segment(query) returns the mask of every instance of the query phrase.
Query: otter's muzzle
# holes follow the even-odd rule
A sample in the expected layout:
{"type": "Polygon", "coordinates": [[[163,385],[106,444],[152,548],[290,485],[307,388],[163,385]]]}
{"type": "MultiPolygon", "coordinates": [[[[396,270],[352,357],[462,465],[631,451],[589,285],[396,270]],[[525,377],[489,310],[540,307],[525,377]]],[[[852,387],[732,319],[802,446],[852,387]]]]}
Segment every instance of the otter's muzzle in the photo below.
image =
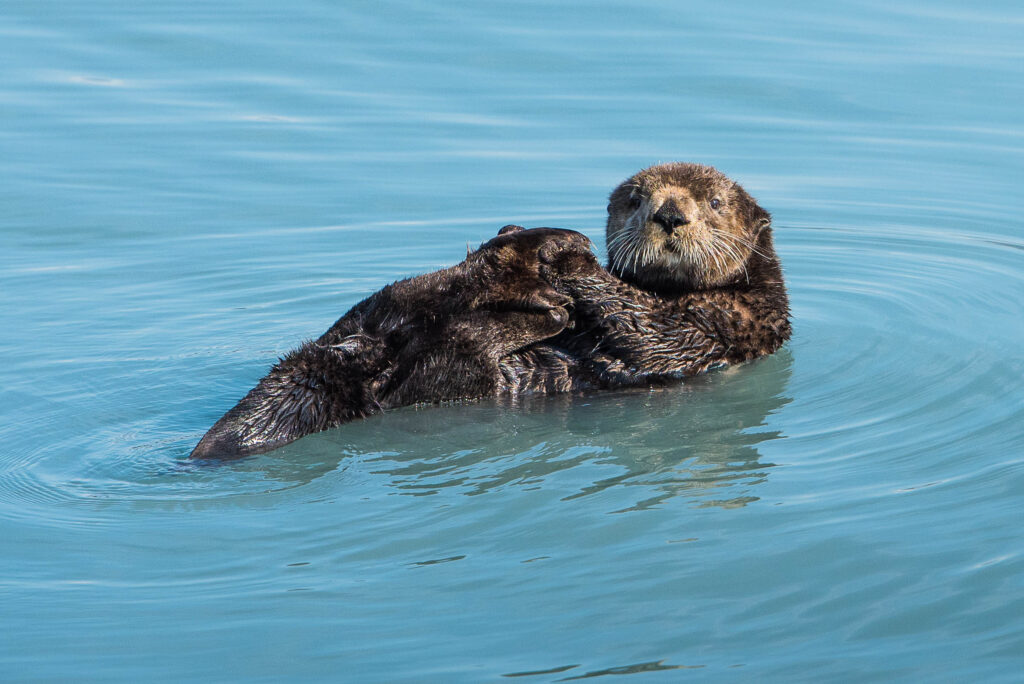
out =
{"type": "Polygon", "coordinates": [[[651,218],[651,220],[661,226],[665,232],[671,235],[675,229],[687,225],[689,221],[681,209],[675,201],[670,200],[661,206],[658,210],[651,218]]]}

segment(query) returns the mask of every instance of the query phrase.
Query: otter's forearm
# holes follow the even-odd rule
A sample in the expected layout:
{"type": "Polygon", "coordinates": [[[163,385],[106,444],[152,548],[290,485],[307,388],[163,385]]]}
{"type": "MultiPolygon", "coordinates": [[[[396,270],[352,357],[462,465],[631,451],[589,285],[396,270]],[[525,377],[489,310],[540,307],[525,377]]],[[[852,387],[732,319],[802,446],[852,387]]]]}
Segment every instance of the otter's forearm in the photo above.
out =
{"type": "Polygon", "coordinates": [[[574,332],[561,335],[567,346],[590,357],[607,384],[631,384],[697,374],[719,365],[743,361],[774,352],[789,335],[787,310],[783,291],[777,312],[763,305],[769,299],[763,292],[724,288],[687,293],[672,297],[655,295],[623,281],[604,270],[591,269],[556,279],[556,288],[574,299],[574,332]]]}
{"type": "MultiPolygon", "coordinates": [[[[698,374],[725,362],[728,352],[728,341],[717,323],[717,312],[708,312],[697,302],[656,298],[609,275],[590,278],[575,289],[576,334],[593,345],[592,358],[606,384],[632,384],[698,374]]],[[[576,339],[574,346],[579,347],[581,340],[576,339]]]]}

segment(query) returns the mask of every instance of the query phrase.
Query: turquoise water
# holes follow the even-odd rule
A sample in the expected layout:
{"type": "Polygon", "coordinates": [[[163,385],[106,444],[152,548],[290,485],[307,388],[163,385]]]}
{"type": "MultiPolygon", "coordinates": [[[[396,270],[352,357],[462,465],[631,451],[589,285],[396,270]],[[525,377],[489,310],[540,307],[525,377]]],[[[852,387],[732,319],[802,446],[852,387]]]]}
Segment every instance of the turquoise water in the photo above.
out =
{"type": "Polygon", "coordinates": [[[479,3],[59,2],[7,0],[0,9],[0,617],[0,680],[311,680],[371,682],[542,682],[621,674],[629,681],[1018,681],[1024,666],[1024,305],[1024,11],[1018,3],[726,3],[479,3]],[[791,287],[795,338],[769,359],[665,389],[402,410],[305,439],[277,452],[218,467],[194,466],[185,457],[204,431],[284,353],[388,281],[453,263],[507,222],[577,228],[603,246],[604,199],[614,185],[643,166],[672,159],[711,163],[742,183],[775,217],[777,246],[791,287]]]}

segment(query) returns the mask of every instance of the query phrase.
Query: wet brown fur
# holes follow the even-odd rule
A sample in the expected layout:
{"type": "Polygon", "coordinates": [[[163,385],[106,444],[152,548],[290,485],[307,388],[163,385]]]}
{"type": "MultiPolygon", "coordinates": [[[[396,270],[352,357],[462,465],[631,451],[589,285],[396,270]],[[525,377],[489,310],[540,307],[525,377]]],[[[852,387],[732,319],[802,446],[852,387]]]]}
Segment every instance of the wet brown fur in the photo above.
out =
{"type": "Polygon", "coordinates": [[[530,393],[549,393],[665,382],[772,353],[789,337],[788,303],[780,266],[772,244],[770,216],[739,186],[708,166],[669,164],[643,170],[612,191],[608,210],[609,269],[601,268],[586,237],[572,230],[506,228],[455,267],[394,283],[356,305],[326,333],[283,358],[255,388],[211,428],[192,452],[194,458],[227,458],[268,451],[308,434],[394,407],[417,403],[530,393]]]}

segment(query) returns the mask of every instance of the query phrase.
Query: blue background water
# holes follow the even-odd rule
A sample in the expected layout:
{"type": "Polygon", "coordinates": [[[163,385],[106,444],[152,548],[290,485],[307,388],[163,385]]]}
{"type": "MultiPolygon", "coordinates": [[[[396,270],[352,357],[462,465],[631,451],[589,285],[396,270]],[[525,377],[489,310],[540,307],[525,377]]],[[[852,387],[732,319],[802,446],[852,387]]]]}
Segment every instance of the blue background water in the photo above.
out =
{"type": "Polygon", "coordinates": [[[1016,2],[841,3],[493,3],[163,2],[6,0],[0,10],[0,436],[0,680],[321,679],[379,682],[545,681],[621,673],[633,681],[1015,681],[1024,667],[1024,373],[1022,291],[1024,284],[1024,12],[1016,2]],[[399,411],[303,440],[278,452],[221,467],[194,467],[185,457],[206,428],[260,377],[277,355],[325,329],[352,304],[393,279],[446,266],[508,222],[581,228],[603,248],[603,207],[610,188],[641,167],[671,159],[711,163],[738,180],[772,212],[793,301],[795,338],[772,358],[663,390],[399,411]]]}

